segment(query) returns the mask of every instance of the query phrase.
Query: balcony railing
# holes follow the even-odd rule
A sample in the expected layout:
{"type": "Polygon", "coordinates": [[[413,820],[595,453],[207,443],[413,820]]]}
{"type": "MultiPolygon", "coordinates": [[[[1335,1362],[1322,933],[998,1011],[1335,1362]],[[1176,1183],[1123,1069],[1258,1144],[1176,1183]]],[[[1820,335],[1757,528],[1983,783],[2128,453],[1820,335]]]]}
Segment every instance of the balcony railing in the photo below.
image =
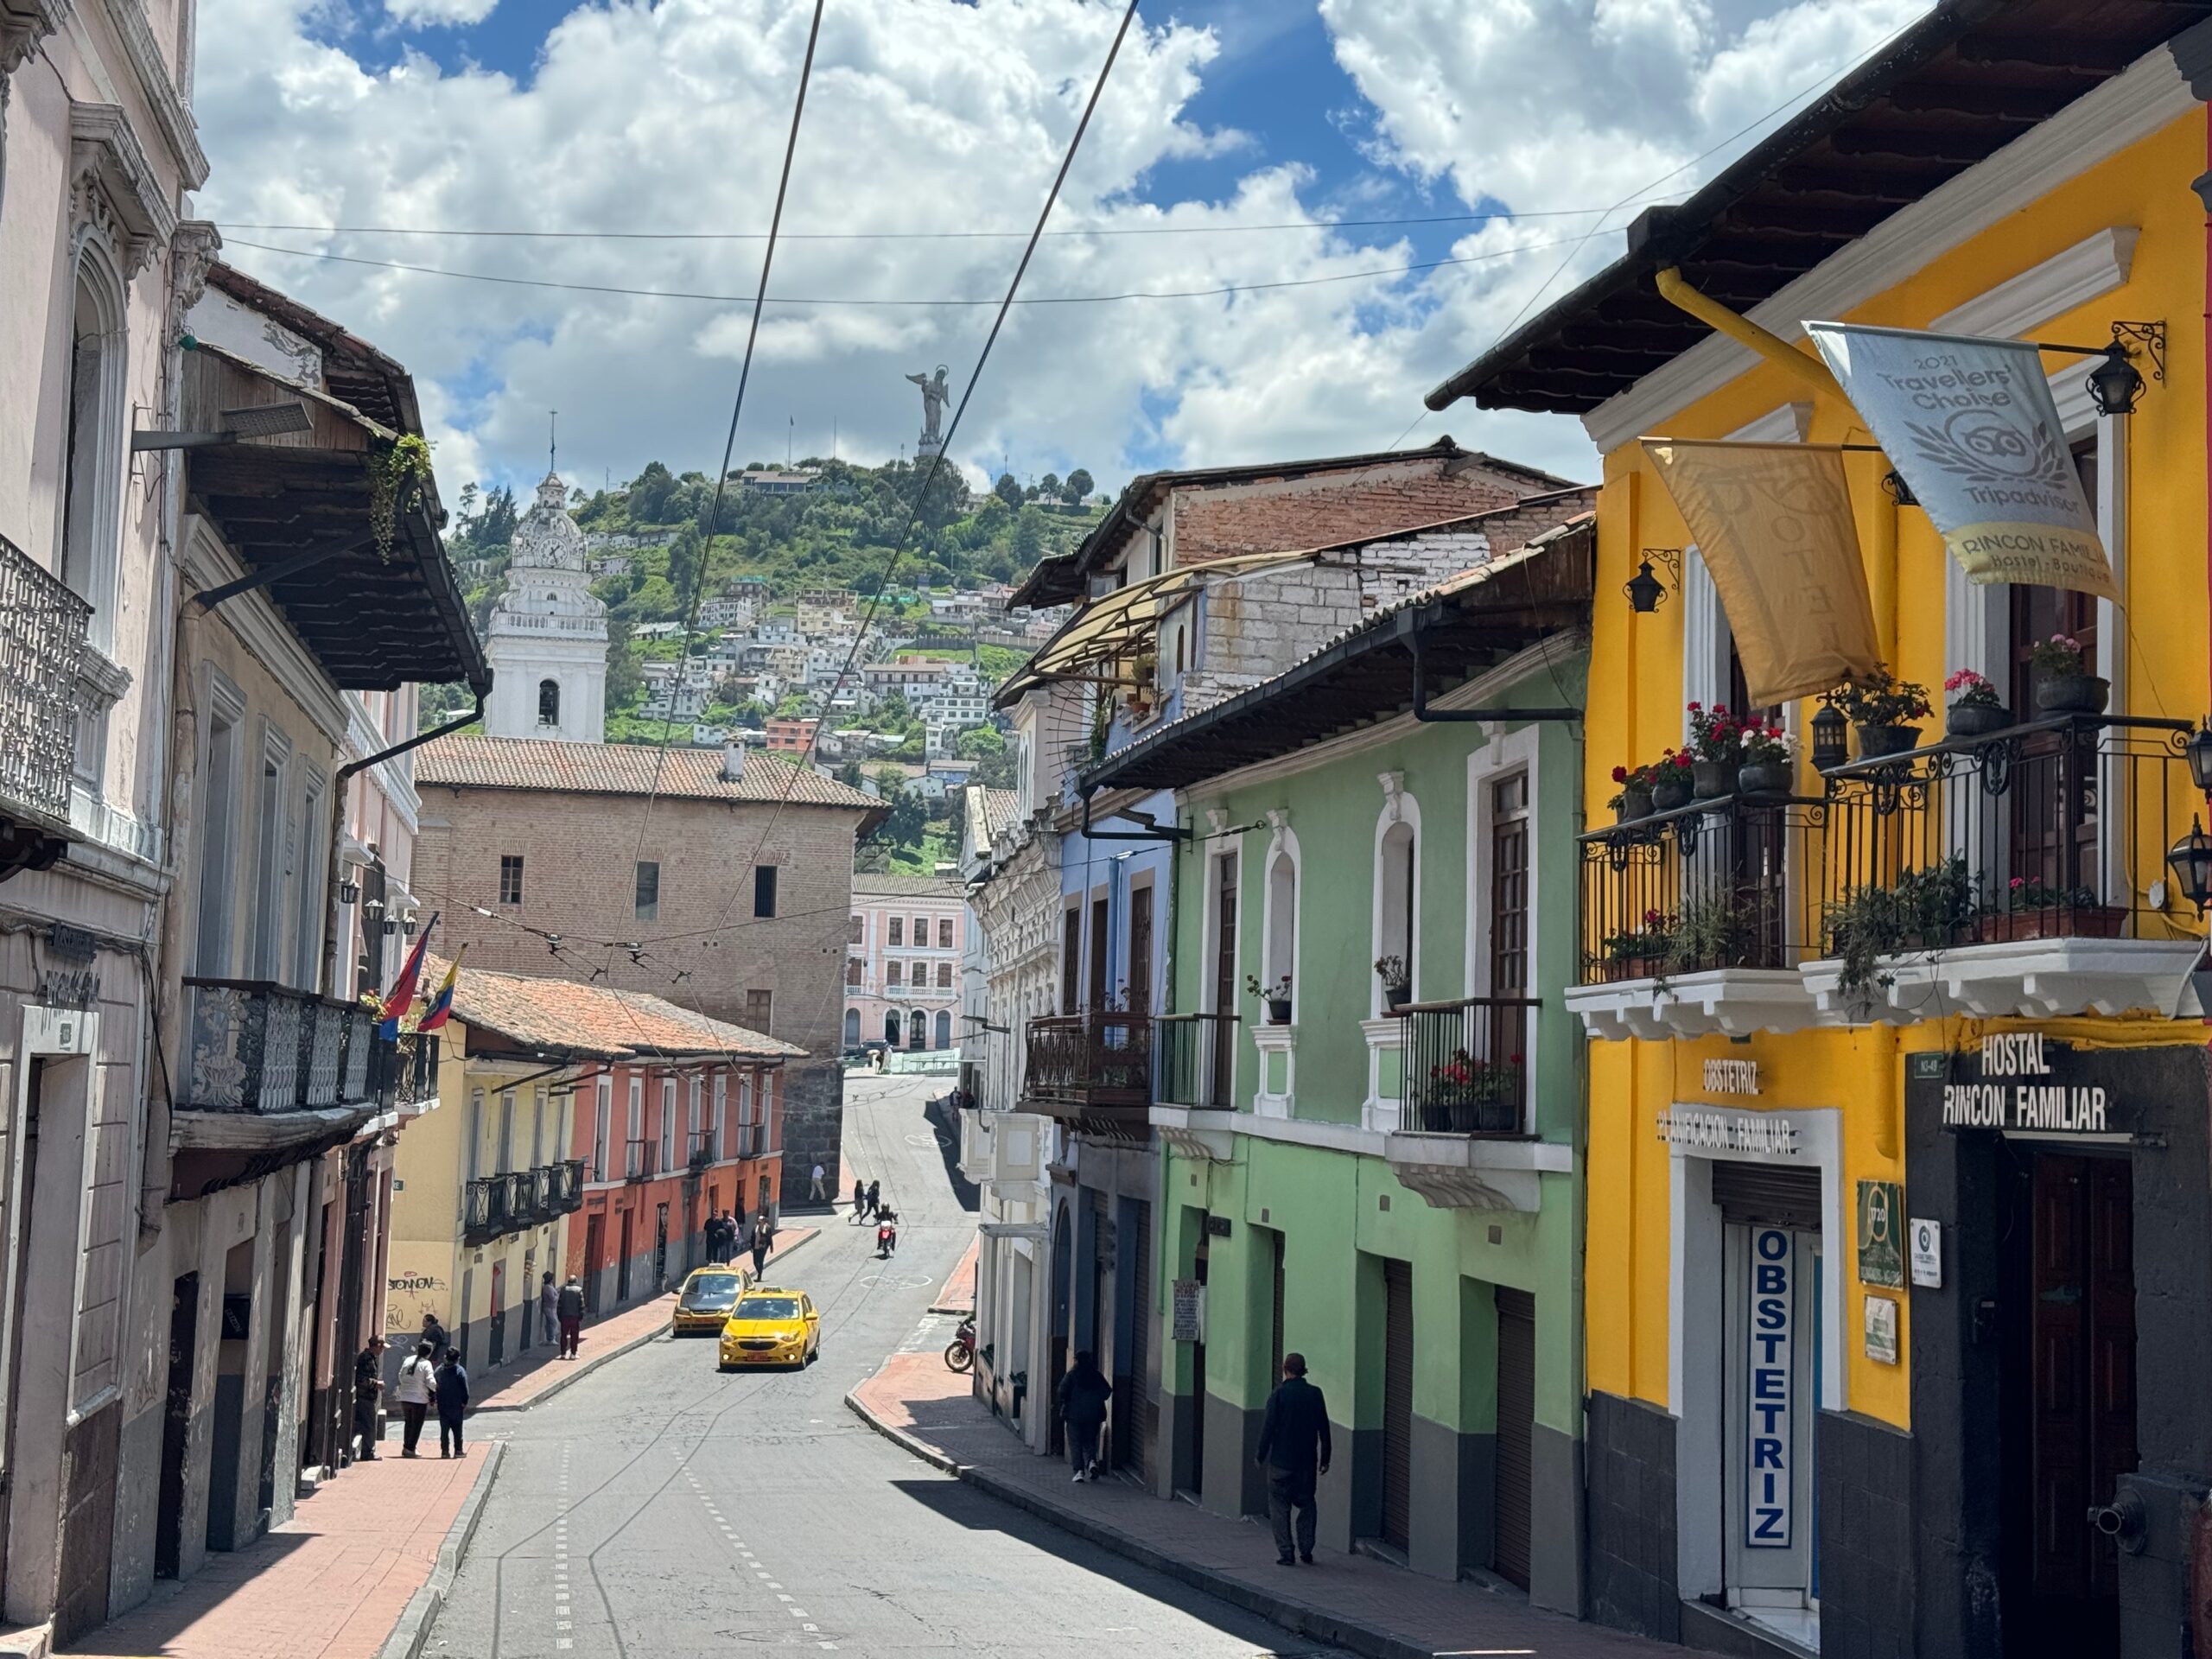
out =
{"type": "Polygon", "coordinates": [[[649,1139],[637,1139],[626,1141],[625,1180],[641,1181],[652,1179],[656,1172],[656,1143],[649,1139]]]}
{"type": "Polygon", "coordinates": [[[582,1204],[583,1161],[566,1160],[469,1179],[464,1185],[462,1222],[464,1242],[480,1243],[575,1212],[582,1204]]]}
{"type": "Polygon", "coordinates": [[[1817,877],[1808,892],[1801,872],[1817,864],[1831,807],[1824,799],[1731,796],[1583,836],[1579,982],[1591,984],[1736,969],[1792,970],[1818,950],[1817,877]]]}
{"type": "Polygon", "coordinates": [[[1143,1140],[1148,1133],[1147,1114],[1152,1096],[1152,1021],[1149,1015],[1107,1010],[1071,1015],[1033,1017],[1025,1027],[1027,1094],[1033,1109],[1072,1121],[1080,1132],[1101,1138],[1143,1140]]]}
{"type": "Polygon", "coordinates": [[[495,1176],[467,1180],[464,1188],[463,1241],[472,1243],[482,1243],[513,1230],[507,1206],[509,1186],[504,1177],[495,1176]]]}
{"type": "Polygon", "coordinates": [[[29,815],[57,835],[68,821],[79,713],[78,684],[92,606],[7,540],[0,537],[0,816],[29,815]]]}
{"type": "Polygon", "coordinates": [[[556,1214],[575,1213],[582,1208],[585,1167],[583,1160],[567,1160],[550,1166],[554,1177],[554,1205],[556,1214]]]}
{"type": "Polygon", "coordinates": [[[689,1167],[694,1171],[702,1170],[714,1162],[716,1157],[715,1138],[712,1131],[701,1131],[690,1134],[687,1145],[687,1160],[689,1167]]]}
{"type": "Polygon", "coordinates": [[[437,1096],[441,1039],[435,1035],[416,1034],[401,1038],[395,1056],[390,1057],[394,1068],[397,1101],[404,1107],[433,1102],[437,1096]]]}
{"type": "Polygon", "coordinates": [[[529,1211],[535,1221],[550,1221],[561,1213],[556,1202],[557,1166],[540,1166],[529,1171],[529,1211]]]}
{"type": "Polygon", "coordinates": [[[1197,1013],[1160,1016],[1155,1023],[1154,1098],[1160,1103],[1203,1109],[1223,1109],[1231,1107],[1235,1039],[1242,1023],[1235,1014],[1197,1013]]]}
{"type": "Polygon", "coordinates": [[[377,1017],[371,1010],[262,982],[187,978],[188,1037],[181,1105],[197,1110],[270,1112],[358,1103],[390,1097],[395,1087],[395,1055],[377,1037],[377,1017]]]}
{"type": "Polygon", "coordinates": [[[1528,1059],[1535,1032],[1537,999],[1508,996],[1410,1005],[1405,1011],[1402,1038],[1404,1092],[1402,1126],[1408,1131],[1433,1134],[1517,1135],[1529,1132],[1528,1059]]]}

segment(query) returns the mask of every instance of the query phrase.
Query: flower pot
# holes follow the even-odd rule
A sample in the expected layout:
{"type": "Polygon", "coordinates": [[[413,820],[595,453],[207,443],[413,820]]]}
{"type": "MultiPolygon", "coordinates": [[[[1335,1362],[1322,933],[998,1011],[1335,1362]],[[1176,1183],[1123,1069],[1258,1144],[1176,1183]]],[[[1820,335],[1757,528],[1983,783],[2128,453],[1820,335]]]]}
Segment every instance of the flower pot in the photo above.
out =
{"type": "Polygon", "coordinates": [[[1655,812],[1664,813],[1678,810],[1688,804],[1692,798],[1693,788],[1691,780],[1687,775],[1678,779],[1664,779],[1655,784],[1652,791],[1653,809],[1655,812]]]}
{"type": "Polygon", "coordinates": [[[1739,768],[1737,787],[1740,795],[1774,795],[1789,793],[1793,784],[1792,767],[1788,761],[1747,762],[1739,768]]]}
{"type": "Polygon", "coordinates": [[[2038,709],[2046,714],[2075,714],[2093,715],[2105,711],[2111,690],[2107,679],[2090,675],[2069,675],[2037,680],[2034,693],[2038,709]]]}
{"type": "Polygon", "coordinates": [[[1919,745],[1921,728],[1896,725],[1872,725],[1861,723],[1856,727],[1859,756],[1863,760],[1887,757],[1909,752],[1919,745]]]}
{"type": "Polygon", "coordinates": [[[1737,793],[1740,761],[1700,760],[1695,761],[1692,769],[1694,798],[1700,799],[1715,799],[1737,793]]]}
{"type": "Polygon", "coordinates": [[[1617,823],[1625,824],[1648,816],[1653,809],[1652,791],[1649,787],[1635,786],[1624,788],[1619,804],[1615,808],[1617,823]]]}
{"type": "Polygon", "coordinates": [[[1292,1022],[1292,1001],[1287,999],[1280,1000],[1270,998],[1267,1000],[1269,1024],[1286,1027],[1292,1022]]]}
{"type": "Polygon", "coordinates": [[[1407,986],[1385,986],[1386,1006],[1389,1011],[1395,1013],[1404,1008],[1410,1002],[1410,988],[1407,986]]]}
{"type": "Polygon", "coordinates": [[[1993,913],[1981,917],[1977,934],[1982,943],[2003,943],[2067,938],[2107,939],[2120,938],[2126,912],[2117,906],[2046,906],[1993,913]]]}
{"type": "Polygon", "coordinates": [[[1661,958],[1649,957],[1617,957],[1605,964],[1605,977],[1608,982],[1628,981],[1656,976],[1661,958]]]}
{"type": "Polygon", "coordinates": [[[1999,705],[1983,703],[1961,703],[1953,705],[1946,711],[1946,735],[1953,739],[1979,737],[2004,728],[2013,721],[2011,711],[1999,705]]]}

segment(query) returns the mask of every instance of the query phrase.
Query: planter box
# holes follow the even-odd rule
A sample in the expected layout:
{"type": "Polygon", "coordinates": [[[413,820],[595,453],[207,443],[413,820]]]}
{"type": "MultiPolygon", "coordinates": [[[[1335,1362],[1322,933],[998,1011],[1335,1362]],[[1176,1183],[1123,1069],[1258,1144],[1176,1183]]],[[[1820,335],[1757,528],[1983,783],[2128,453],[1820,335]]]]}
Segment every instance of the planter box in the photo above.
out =
{"type": "Polygon", "coordinates": [[[1876,726],[1861,723],[1855,728],[1861,760],[1883,758],[1909,752],[1919,747],[1922,728],[1908,726],[1876,726]]]}
{"type": "Polygon", "coordinates": [[[1738,773],[1737,788],[1744,795],[1788,795],[1792,786],[1792,768],[1789,762],[1746,763],[1738,773]]]}
{"type": "Polygon", "coordinates": [[[1653,810],[1662,813],[1675,810],[1688,805],[1693,797],[1692,781],[1686,777],[1678,782],[1670,780],[1656,785],[1653,791],[1653,810]]]}
{"type": "Polygon", "coordinates": [[[2110,682],[2096,676],[2071,675],[2039,680],[2035,687],[2035,696],[2038,709],[2049,714],[2096,714],[2103,712],[2108,703],[2110,682]]]}
{"type": "Polygon", "coordinates": [[[1981,918],[1977,936],[1982,943],[2002,943],[2045,939],[2076,938],[2110,939],[2120,938],[2126,918],[2125,910],[2116,906],[2053,906],[1991,914],[1981,918]]]}
{"type": "Polygon", "coordinates": [[[1699,760],[1693,766],[1693,785],[1695,799],[1717,799],[1733,795],[1737,791],[1740,761],[1699,760]]]}
{"type": "Polygon", "coordinates": [[[1953,705],[1946,712],[1946,734],[1951,739],[1963,739],[1981,736],[2004,728],[2013,722],[2010,710],[2000,706],[1983,704],[1953,705]]]}

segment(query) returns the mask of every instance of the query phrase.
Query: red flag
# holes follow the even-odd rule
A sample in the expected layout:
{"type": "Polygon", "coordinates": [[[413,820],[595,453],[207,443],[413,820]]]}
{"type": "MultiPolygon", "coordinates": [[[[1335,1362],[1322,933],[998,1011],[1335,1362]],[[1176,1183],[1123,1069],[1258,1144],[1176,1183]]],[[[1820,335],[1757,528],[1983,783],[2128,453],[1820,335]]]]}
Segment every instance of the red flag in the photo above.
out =
{"type": "Polygon", "coordinates": [[[416,943],[409,955],[385,1003],[379,1035],[387,1040],[397,1040],[401,1019],[411,1007],[416,995],[423,961],[439,916],[435,912],[423,929],[416,943]]]}

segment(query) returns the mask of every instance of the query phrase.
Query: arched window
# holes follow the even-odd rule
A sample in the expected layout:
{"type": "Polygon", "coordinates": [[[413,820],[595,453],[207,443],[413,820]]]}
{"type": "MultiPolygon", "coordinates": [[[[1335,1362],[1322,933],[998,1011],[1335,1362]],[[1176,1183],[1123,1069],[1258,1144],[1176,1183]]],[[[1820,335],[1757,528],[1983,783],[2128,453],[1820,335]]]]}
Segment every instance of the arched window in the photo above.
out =
{"type": "Polygon", "coordinates": [[[1298,953],[1298,907],[1300,877],[1300,853],[1296,837],[1288,826],[1287,814],[1269,814],[1269,823],[1274,832],[1268,854],[1263,927],[1263,988],[1269,1000],[1286,1000],[1280,988],[1288,981],[1291,988],[1287,997],[1295,1006],[1298,953]]]}
{"type": "Polygon", "coordinates": [[[887,1044],[893,1047],[898,1046],[900,1039],[901,1024],[899,1014],[895,1010],[887,1013],[885,1017],[884,1039],[887,1044]]]}
{"type": "Polygon", "coordinates": [[[856,1008],[849,1008],[844,1014],[844,1046],[848,1048],[857,1047],[860,1042],[861,1021],[860,1011],[856,1008]]]}
{"type": "Polygon", "coordinates": [[[560,722],[560,689],[556,680],[547,678],[540,681],[537,692],[538,709],[538,721],[541,725],[558,726],[560,722]]]}
{"type": "Polygon", "coordinates": [[[116,576],[123,505],[126,330],[123,285],[99,243],[88,240],[77,261],[72,324],[73,345],[63,481],[60,575],[67,584],[93,607],[89,630],[92,642],[104,652],[113,650],[116,576]]]}
{"type": "MultiPolygon", "coordinates": [[[[1382,773],[1386,801],[1376,828],[1373,894],[1373,953],[1376,962],[1395,958],[1402,963],[1409,988],[1418,988],[1420,935],[1418,911],[1420,810],[1416,799],[1402,791],[1402,773],[1382,773]]],[[[1389,1002],[1380,970],[1373,973],[1371,1011],[1379,1014],[1389,1002]]]]}
{"type": "Polygon", "coordinates": [[[919,1051],[928,1046],[927,1014],[917,1009],[910,1023],[909,1046],[912,1050],[919,1051]]]}

